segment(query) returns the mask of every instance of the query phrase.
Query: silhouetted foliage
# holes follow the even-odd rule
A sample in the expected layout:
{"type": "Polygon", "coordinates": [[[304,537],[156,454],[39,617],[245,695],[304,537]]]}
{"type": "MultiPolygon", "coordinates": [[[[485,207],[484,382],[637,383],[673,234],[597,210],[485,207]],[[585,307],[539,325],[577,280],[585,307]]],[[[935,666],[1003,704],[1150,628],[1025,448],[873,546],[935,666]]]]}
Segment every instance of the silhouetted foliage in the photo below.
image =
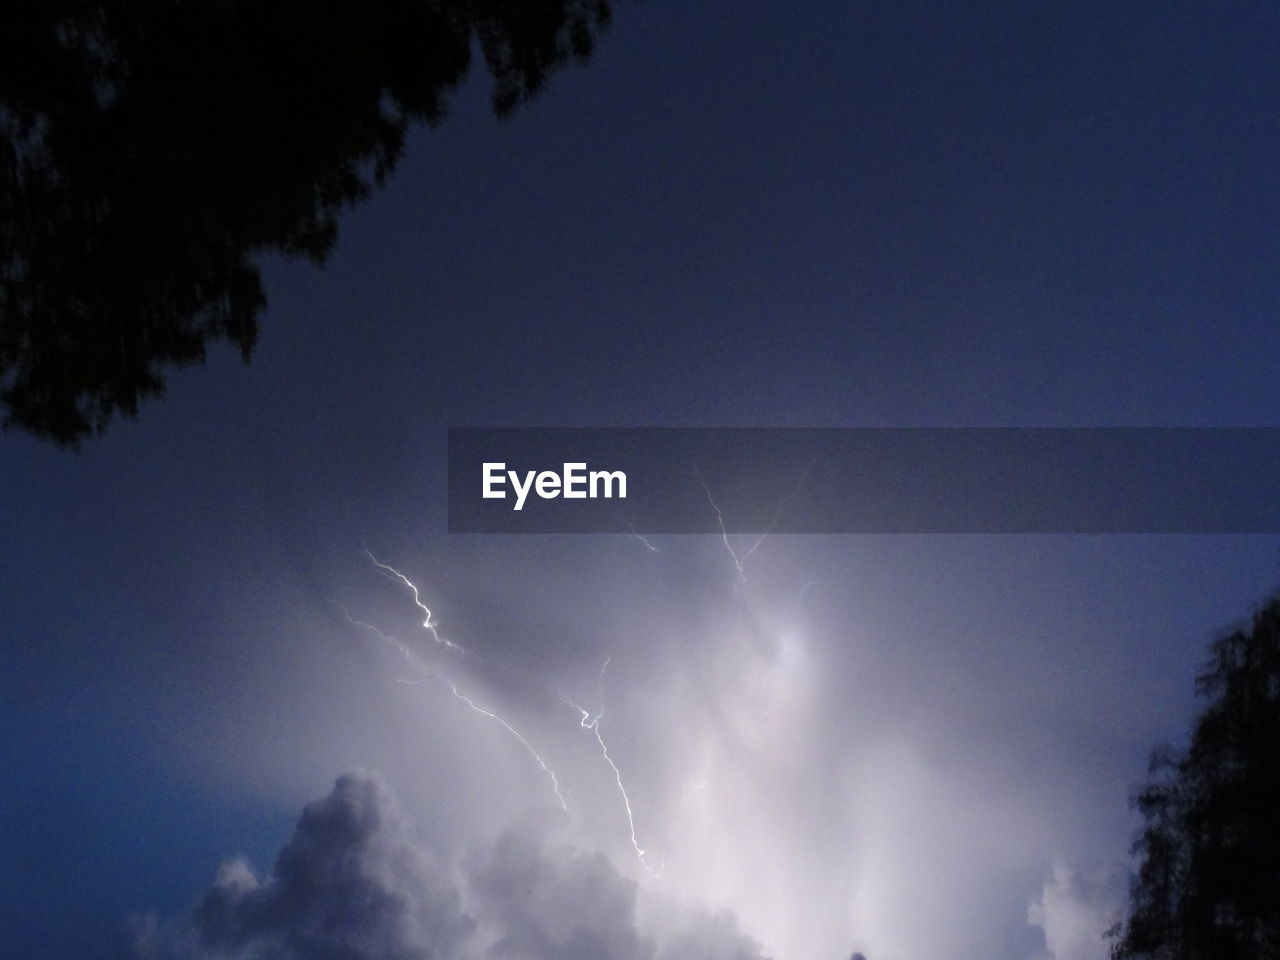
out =
{"type": "Polygon", "coordinates": [[[226,339],[248,359],[266,299],[254,257],[271,251],[323,261],[336,242],[336,214],[384,180],[398,160],[410,122],[438,123],[477,46],[494,81],[492,108],[503,116],[539,91],[553,67],[588,55],[611,15],[608,0],[29,0],[8,8],[0,32],[0,399],[6,422],[72,446],[119,414],[134,415],[143,396],[162,393],[164,366],[202,360],[208,341],[226,339]]]}
{"type": "Polygon", "coordinates": [[[1160,749],[1152,755],[1152,780],[1134,799],[1147,824],[1134,852],[1142,853],[1140,872],[1131,892],[1131,912],[1113,948],[1113,957],[1172,960],[1275,960],[1280,957],[1280,601],[1278,597],[1254,617],[1250,629],[1236,631],[1216,642],[1197,688],[1210,701],[1195,723],[1190,748],[1181,757],[1160,749]]]}

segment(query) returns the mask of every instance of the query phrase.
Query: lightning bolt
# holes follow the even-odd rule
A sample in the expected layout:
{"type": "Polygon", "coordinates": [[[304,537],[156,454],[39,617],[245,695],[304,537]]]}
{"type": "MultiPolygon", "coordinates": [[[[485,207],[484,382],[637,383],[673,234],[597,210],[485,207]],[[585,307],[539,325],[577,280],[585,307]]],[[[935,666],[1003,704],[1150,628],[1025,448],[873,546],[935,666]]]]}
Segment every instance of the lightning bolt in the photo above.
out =
{"type": "Polygon", "coordinates": [[[463,702],[475,712],[496,722],[520,742],[550,780],[553,790],[562,809],[568,811],[566,799],[562,792],[557,775],[522,733],[501,716],[479,704],[469,696],[461,692],[454,682],[440,673],[427,669],[421,678],[413,681],[401,680],[400,682],[411,684],[418,684],[430,679],[438,680],[447,686],[455,697],[463,702]]]}
{"type": "MultiPolygon", "coordinates": [[[[445,684],[456,698],[467,704],[473,711],[496,722],[519,741],[549,779],[554,793],[562,809],[567,812],[568,807],[556,773],[522,733],[505,719],[493,711],[482,706],[461,691],[455,682],[437,671],[427,667],[405,643],[381,630],[372,624],[354,619],[345,606],[335,601],[330,601],[340,610],[351,625],[368,630],[393,647],[421,676],[415,679],[398,678],[398,682],[416,686],[433,678],[445,684]]],[[[440,642],[452,649],[462,650],[458,645],[436,637],[440,642]]],[[[391,571],[411,587],[417,597],[416,587],[396,571],[391,571]]],[[[428,610],[425,626],[431,623],[431,616],[428,610]]],[[[390,569],[373,558],[375,564],[386,569],[390,569]]],[[[427,609],[419,602],[420,607],[427,609]]]]}
{"type": "Polygon", "coordinates": [[[771,534],[776,526],[785,505],[797,496],[803,487],[813,466],[812,460],[802,473],[791,492],[778,501],[771,521],[765,531],[761,533],[744,553],[740,554],[734,549],[729,539],[722,512],[715,500],[700,470],[695,465],[694,471],[715,514],[720,528],[722,541],[735,566],[740,582],[746,583],[745,565],[748,560],[771,534]]]}
{"type": "Polygon", "coordinates": [[[402,573],[393,567],[380,561],[369,551],[364,550],[366,554],[374,565],[409,588],[412,593],[414,603],[425,615],[421,625],[433,638],[437,643],[455,652],[465,654],[465,650],[457,643],[441,636],[431,610],[421,601],[419,588],[402,573]]]}
{"type": "MultiPolygon", "coordinates": [[[[523,733],[502,716],[478,702],[462,690],[454,680],[435,669],[428,667],[408,645],[370,623],[354,619],[344,605],[331,601],[343,614],[348,623],[372,633],[395,649],[420,676],[413,679],[398,678],[399,683],[419,685],[433,679],[447,686],[452,694],[474,712],[498,724],[521,744],[548,779],[562,809],[568,811],[567,799],[556,773],[523,733]]],[[[600,669],[597,683],[601,709],[594,714],[564,696],[559,699],[579,714],[579,725],[592,734],[612,775],[623,804],[627,820],[630,843],[643,869],[654,878],[662,877],[665,867],[665,856],[656,869],[650,864],[650,854],[639,844],[633,806],[619,767],[611,755],[601,730],[604,696],[602,683],[612,658],[606,658],[600,669]]],[[[468,653],[462,646],[440,635],[434,615],[422,600],[418,586],[397,569],[379,560],[366,549],[365,553],[377,568],[409,589],[415,604],[424,614],[422,626],[440,646],[461,654],[468,653]]],[[[661,552],[633,529],[633,533],[650,551],[661,552]]]]}
{"type": "MultiPolygon", "coordinates": [[[[604,715],[603,707],[594,715],[570,699],[562,696],[562,702],[580,714],[579,725],[592,733],[601,751],[602,756],[612,772],[620,795],[622,799],[628,823],[630,842],[641,866],[651,877],[660,878],[665,870],[665,856],[661,861],[656,871],[649,865],[647,852],[638,842],[633,809],[619,768],[611,756],[600,729],[600,722],[604,715]]],[[[606,658],[599,674],[599,685],[603,702],[602,690],[604,674],[612,658],[606,658]]]]}
{"type": "Polygon", "coordinates": [[[632,536],[637,539],[650,551],[654,553],[661,553],[662,551],[648,540],[646,537],[636,531],[633,525],[628,524],[632,536]]]}
{"type": "Polygon", "coordinates": [[[394,637],[384,632],[374,625],[367,622],[354,619],[347,608],[342,604],[333,600],[328,601],[340,610],[349,624],[368,630],[393,647],[413,666],[418,669],[423,669],[413,653],[406,644],[394,637]]]}
{"type": "Polygon", "coordinates": [[[716,516],[720,530],[723,544],[736,568],[740,582],[745,582],[745,561],[763,541],[767,534],[761,534],[745,555],[741,556],[735,551],[728,537],[722,512],[715,500],[700,470],[695,466],[694,471],[716,516]]]}

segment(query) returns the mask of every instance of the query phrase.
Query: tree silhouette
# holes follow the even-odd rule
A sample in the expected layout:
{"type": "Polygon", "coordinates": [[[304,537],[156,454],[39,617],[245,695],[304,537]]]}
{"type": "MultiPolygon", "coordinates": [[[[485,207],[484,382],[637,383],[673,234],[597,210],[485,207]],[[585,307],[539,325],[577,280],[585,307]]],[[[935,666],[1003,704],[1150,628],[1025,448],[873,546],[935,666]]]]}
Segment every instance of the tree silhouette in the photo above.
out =
{"type": "Polygon", "coordinates": [[[1280,957],[1280,600],[1279,596],[1253,617],[1249,630],[1237,630],[1215,642],[1197,689],[1209,702],[1196,721],[1189,750],[1179,756],[1164,748],[1152,754],[1152,779],[1134,799],[1147,824],[1135,849],[1143,858],[1131,895],[1131,915],[1118,931],[1112,954],[1115,959],[1154,958],[1165,960],[1273,960],[1280,957]]]}
{"type": "Polygon", "coordinates": [[[266,251],[323,261],[335,245],[339,210],[368,196],[396,165],[410,122],[439,123],[446,115],[449,96],[467,71],[475,45],[494,81],[491,106],[502,117],[539,92],[553,68],[588,56],[611,16],[608,0],[25,0],[7,12],[0,36],[0,396],[6,424],[73,446],[120,414],[135,415],[141,398],[163,393],[165,366],[201,361],[209,341],[227,340],[248,360],[266,298],[255,260],[266,251]]]}

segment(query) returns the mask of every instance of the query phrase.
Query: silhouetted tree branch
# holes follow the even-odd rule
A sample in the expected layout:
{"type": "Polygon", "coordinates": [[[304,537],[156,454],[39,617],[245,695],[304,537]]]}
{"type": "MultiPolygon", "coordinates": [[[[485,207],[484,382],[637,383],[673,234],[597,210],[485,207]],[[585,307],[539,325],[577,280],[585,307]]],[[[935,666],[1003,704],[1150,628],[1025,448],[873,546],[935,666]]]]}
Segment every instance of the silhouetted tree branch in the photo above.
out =
{"type": "Polygon", "coordinates": [[[1143,859],[1131,895],[1131,915],[1119,930],[1112,957],[1171,960],[1275,960],[1280,957],[1280,601],[1278,597],[1254,617],[1250,629],[1233,632],[1214,643],[1209,661],[1198,681],[1198,691],[1209,701],[1195,725],[1189,749],[1179,757],[1165,748],[1152,755],[1152,779],[1133,800],[1147,824],[1135,850],[1143,859]]]}
{"type": "Polygon", "coordinates": [[[449,96],[468,70],[474,42],[494,80],[492,108],[503,116],[541,91],[552,69],[589,55],[611,15],[607,0],[108,0],[29,0],[8,11],[0,35],[0,398],[9,424],[72,446],[120,414],[135,415],[142,398],[163,393],[166,366],[202,361],[209,341],[228,340],[248,360],[266,298],[255,259],[271,251],[323,261],[336,243],[338,211],[365,198],[396,167],[410,122],[437,123],[446,118],[449,96]]]}

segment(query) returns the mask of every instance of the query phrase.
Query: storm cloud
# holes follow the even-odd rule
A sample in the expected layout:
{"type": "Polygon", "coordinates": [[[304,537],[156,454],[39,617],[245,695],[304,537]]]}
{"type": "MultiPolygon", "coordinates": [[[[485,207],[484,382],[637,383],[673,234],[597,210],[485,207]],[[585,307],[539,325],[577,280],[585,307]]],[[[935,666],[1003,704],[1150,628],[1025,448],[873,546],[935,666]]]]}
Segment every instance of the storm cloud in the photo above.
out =
{"type": "Polygon", "coordinates": [[[163,922],[152,915],[138,922],[135,946],[139,957],[167,960],[502,960],[764,960],[757,944],[741,933],[733,915],[680,906],[642,930],[636,883],[623,876],[605,855],[554,842],[546,828],[529,821],[450,866],[441,862],[418,838],[390,788],[376,776],[352,773],[339,777],[329,795],[306,806],[268,876],[260,878],[243,858],[221,864],[215,879],[187,916],[163,922]]]}

